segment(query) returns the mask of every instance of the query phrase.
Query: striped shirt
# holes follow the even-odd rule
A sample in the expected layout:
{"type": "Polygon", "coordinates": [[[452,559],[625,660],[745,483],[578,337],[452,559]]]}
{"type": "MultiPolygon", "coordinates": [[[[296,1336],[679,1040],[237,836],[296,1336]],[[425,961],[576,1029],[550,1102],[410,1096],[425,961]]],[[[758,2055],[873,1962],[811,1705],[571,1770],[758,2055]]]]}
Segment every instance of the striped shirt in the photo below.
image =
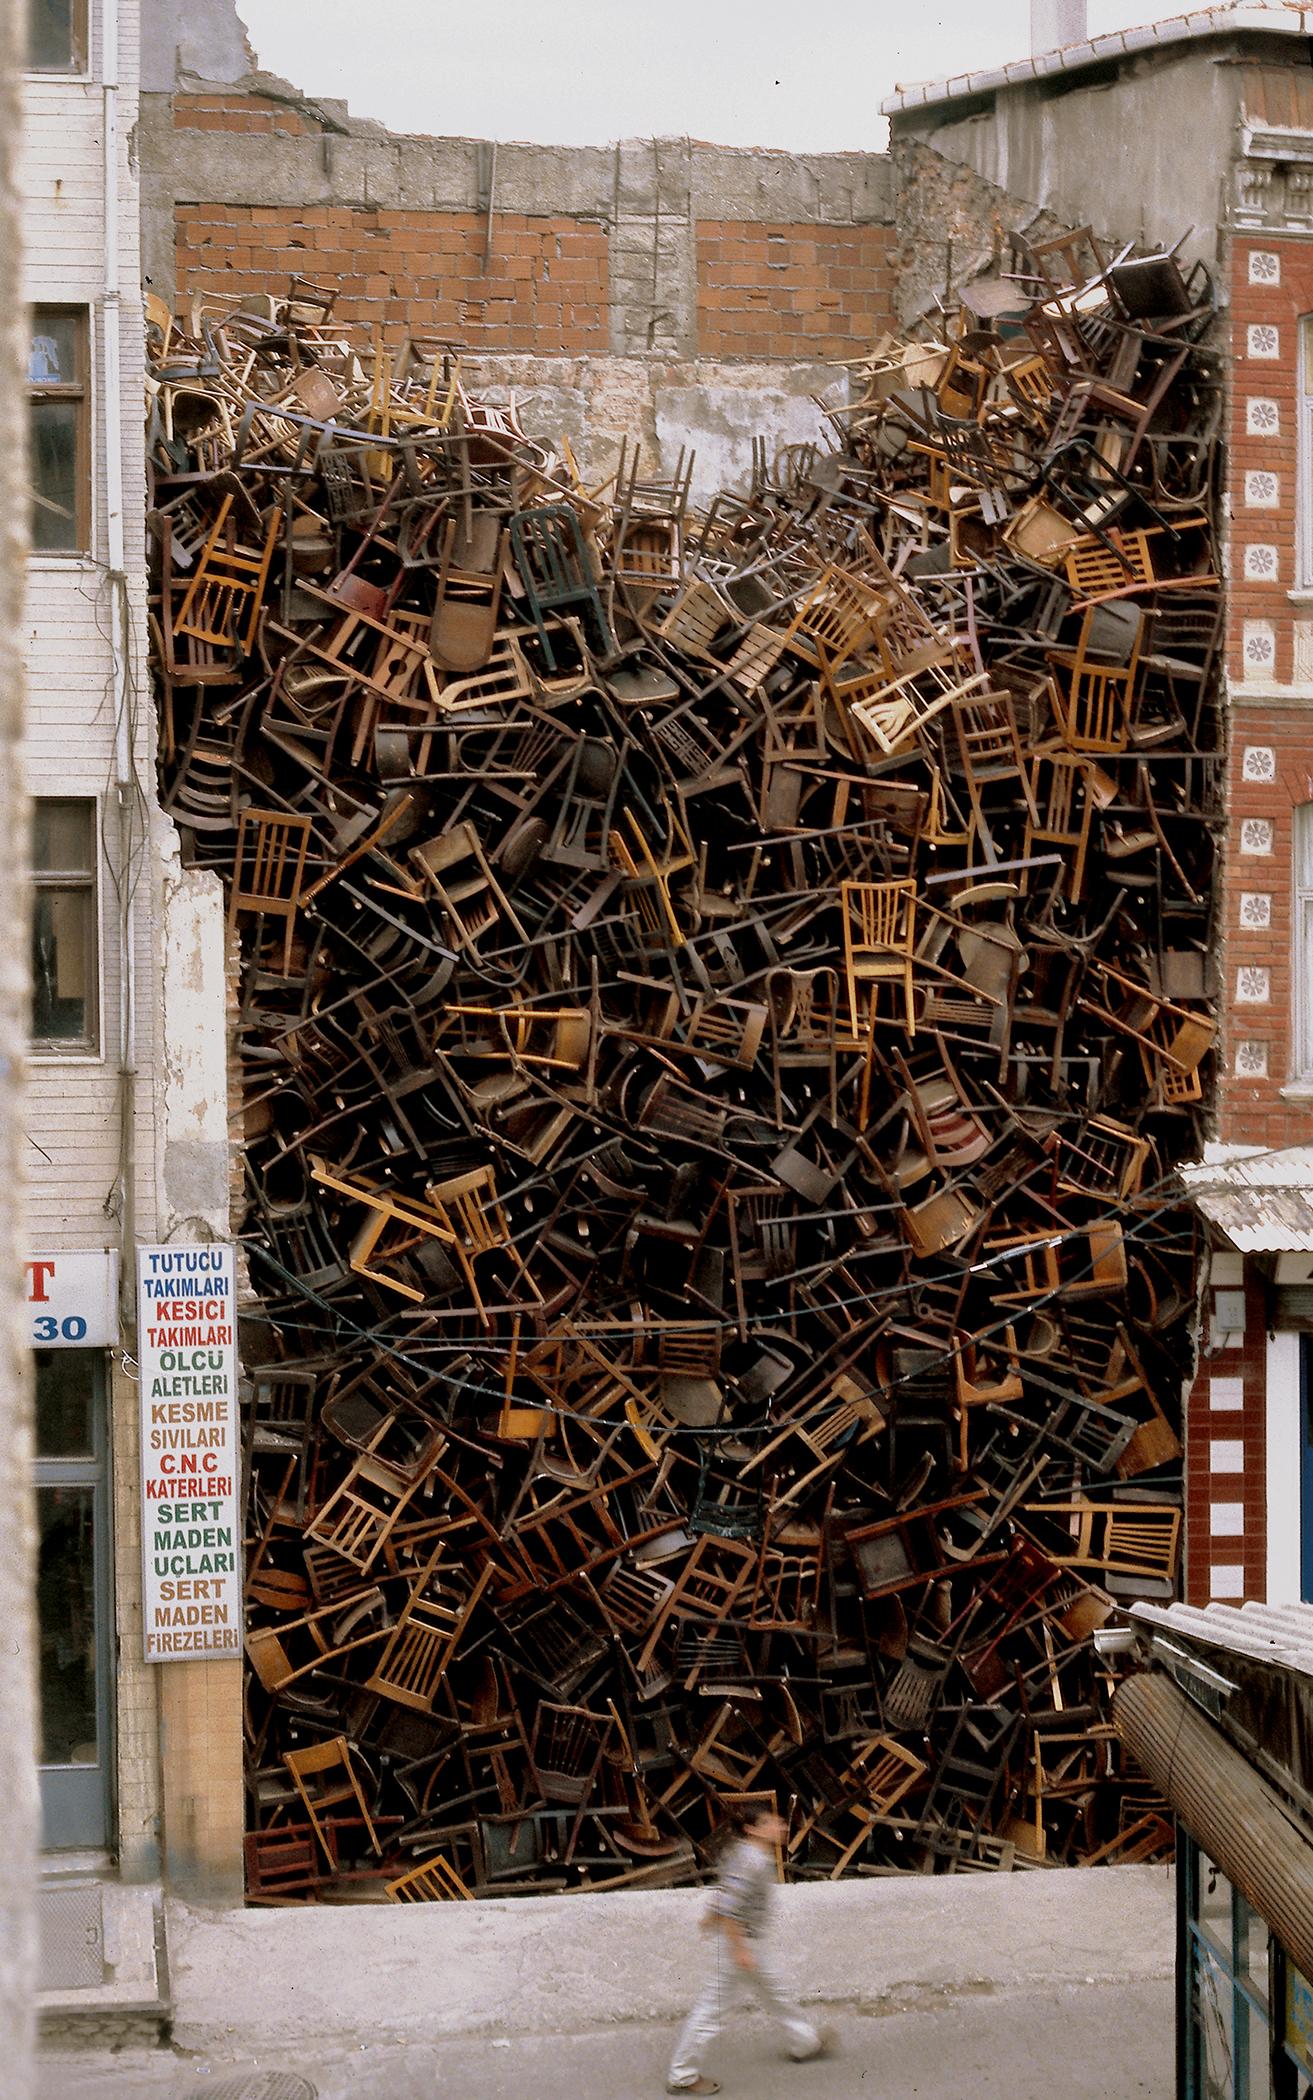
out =
{"type": "Polygon", "coordinates": [[[745,1837],[739,1837],[729,1849],[723,1860],[713,1901],[713,1910],[717,1916],[735,1922],[749,1938],[760,1938],[766,1927],[776,1874],[775,1849],[765,1847],[745,1837]]]}

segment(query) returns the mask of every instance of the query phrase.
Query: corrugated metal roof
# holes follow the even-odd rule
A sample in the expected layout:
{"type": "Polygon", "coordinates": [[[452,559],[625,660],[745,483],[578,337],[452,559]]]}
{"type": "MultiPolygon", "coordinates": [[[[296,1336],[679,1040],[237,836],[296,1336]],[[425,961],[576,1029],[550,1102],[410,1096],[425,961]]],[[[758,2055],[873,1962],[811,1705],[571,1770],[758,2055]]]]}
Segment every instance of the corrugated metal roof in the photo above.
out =
{"type": "Polygon", "coordinates": [[[1199,1211],[1223,1234],[1238,1253],[1294,1253],[1313,1252],[1313,1194],[1291,1189],[1265,1191],[1245,1190],[1201,1194],[1197,1199],[1199,1211]]]}
{"type": "Polygon", "coordinates": [[[999,68],[897,87],[879,106],[886,116],[1045,78],[1105,60],[1246,29],[1302,36],[1313,34],[1313,7],[1274,1],[1268,5],[1261,4],[1216,6],[1198,9],[1148,25],[1105,34],[1049,52],[1021,59],[999,68]]]}
{"type": "Polygon", "coordinates": [[[1313,1679],[1313,1604],[1269,1605],[1248,1602],[1237,1607],[1215,1603],[1201,1609],[1177,1603],[1167,1606],[1138,1603],[1129,1606],[1129,1617],[1174,1635],[1259,1661],[1264,1661],[1313,1679]]]}
{"type": "Polygon", "coordinates": [[[1313,1147],[1300,1147],[1277,1151],[1265,1151],[1188,1166],[1181,1171],[1187,1188],[1202,1214],[1226,1236],[1235,1250],[1246,1253],[1285,1252],[1313,1252],[1313,1147]]]}

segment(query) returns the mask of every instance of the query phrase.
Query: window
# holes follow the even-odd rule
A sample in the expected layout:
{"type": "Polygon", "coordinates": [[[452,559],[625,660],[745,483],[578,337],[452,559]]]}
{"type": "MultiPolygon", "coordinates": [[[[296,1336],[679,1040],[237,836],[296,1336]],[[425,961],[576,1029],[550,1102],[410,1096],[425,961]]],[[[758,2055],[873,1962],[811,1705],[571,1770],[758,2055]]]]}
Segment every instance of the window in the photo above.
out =
{"type": "Polygon", "coordinates": [[[1292,930],[1293,955],[1292,1078],[1313,1080],[1313,802],[1297,805],[1292,812],[1293,830],[1292,854],[1294,887],[1292,930]]]}
{"type": "Polygon", "coordinates": [[[85,67],[86,39],[86,0],[29,0],[27,65],[30,71],[81,72],[85,67]]]}
{"type": "Polygon", "coordinates": [[[31,544],[34,552],[83,551],[89,544],[90,452],[86,377],[87,357],[87,314],[83,308],[39,306],[32,308],[28,367],[29,437],[32,504],[31,544]]]}
{"type": "Polygon", "coordinates": [[[104,1357],[95,1350],[62,1349],[36,1352],[36,1493],[38,1536],[37,1589],[41,1742],[39,1759],[45,1848],[102,1847],[108,1838],[112,1672],[112,1559],[109,1542],[104,1357]]]}
{"type": "Polygon", "coordinates": [[[1261,1917],[1186,1832],[1180,1829],[1177,1863],[1181,1931],[1178,1989],[1183,2020],[1180,2094],[1184,2100],[1308,2100],[1313,2091],[1313,1991],[1261,1917]]]}
{"type": "Polygon", "coordinates": [[[37,799],[33,806],[34,843],[32,976],[33,986],[33,1046],[37,1051],[94,1052],[98,1049],[96,807],[93,800],[37,799]]]}

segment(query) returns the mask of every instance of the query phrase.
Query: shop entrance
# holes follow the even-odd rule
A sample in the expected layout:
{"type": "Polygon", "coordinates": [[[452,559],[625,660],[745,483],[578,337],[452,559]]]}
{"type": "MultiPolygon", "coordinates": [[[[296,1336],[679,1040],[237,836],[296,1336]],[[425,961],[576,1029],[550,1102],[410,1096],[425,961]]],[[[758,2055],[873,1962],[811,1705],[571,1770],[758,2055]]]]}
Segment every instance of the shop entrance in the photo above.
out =
{"type": "Polygon", "coordinates": [[[113,1660],[112,1560],[109,1533],[105,1359],[98,1350],[61,1349],[35,1352],[40,1752],[43,1850],[101,1849],[109,1844],[113,1660]]]}

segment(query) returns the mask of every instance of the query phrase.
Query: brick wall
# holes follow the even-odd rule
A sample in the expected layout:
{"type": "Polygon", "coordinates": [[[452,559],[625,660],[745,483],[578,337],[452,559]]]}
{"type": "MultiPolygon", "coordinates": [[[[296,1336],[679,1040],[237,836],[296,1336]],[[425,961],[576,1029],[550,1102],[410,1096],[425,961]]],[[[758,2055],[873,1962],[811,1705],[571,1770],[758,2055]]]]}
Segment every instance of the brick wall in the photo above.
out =
{"type": "Polygon", "coordinates": [[[1202,1606],[1212,1600],[1265,1599],[1267,1591],[1266,1422],[1267,1399],[1266,1292],[1261,1279],[1251,1271],[1245,1288],[1246,1320],[1242,1346],[1204,1356],[1186,1409],[1186,1602],[1202,1606]]]}
{"type": "Polygon", "coordinates": [[[234,133],[300,136],[317,134],[322,128],[312,117],[268,96],[248,95],[238,99],[226,93],[178,94],[173,99],[173,122],[177,129],[213,130],[234,133]]]}
{"type": "Polygon", "coordinates": [[[893,325],[892,228],[878,225],[831,226],[700,219],[697,226],[697,329],[699,354],[719,358],[843,358],[865,354],[876,335],[893,325]]]}
{"type": "Polygon", "coordinates": [[[1313,1142],[1313,1102],[1288,1091],[1295,1081],[1292,1018],[1293,962],[1293,890],[1292,845],[1295,806],[1313,799],[1313,714],[1261,701],[1246,702],[1242,689],[1232,695],[1228,792],[1229,836],[1224,896],[1223,991],[1227,1016],[1226,1056],[1219,1087],[1220,1135],[1224,1142],[1279,1148],[1313,1142]]]}
{"type": "Polygon", "coordinates": [[[176,214],[178,299],[195,292],[229,294],[284,289],[292,274],[341,285],[335,319],[381,326],[388,340],[415,333],[449,333],[473,349],[573,355],[606,350],[608,342],[607,238],[603,226],[590,221],[495,213],[485,268],[486,219],[474,213],[368,210],[340,204],[299,208],[193,203],[178,205],[176,214]]]}
{"type": "MultiPolygon", "coordinates": [[[[1290,684],[1296,677],[1296,624],[1313,618],[1313,602],[1302,608],[1287,596],[1296,586],[1296,469],[1300,315],[1313,313],[1313,245],[1266,237],[1236,240],[1231,256],[1232,368],[1229,444],[1232,516],[1230,613],[1228,655],[1232,678],[1250,683],[1290,684]]],[[[1300,673],[1313,694],[1313,652],[1300,673]]]]}
{"type": "Polygon", "coordinates": [[[1297,1081],[1292,1023],[1292,843],[1295,806],[1313,800],[1313,599],[1300,603],[1296,567],[1297,418],[1300,316],[1313,311],[1313,245],[1264,235],[1236,240],[1231,253],[1232,358],[1229,415],[1230,582],[1226,641],[1230,690],[1229,831],[1223,905],[1223,987],[1227,1041],[1219,1092],[1220,1136],[1226,1142],[1280,1148],[1313,1142],[1313,1100],[1290,1090],[1297,1081]]]}

